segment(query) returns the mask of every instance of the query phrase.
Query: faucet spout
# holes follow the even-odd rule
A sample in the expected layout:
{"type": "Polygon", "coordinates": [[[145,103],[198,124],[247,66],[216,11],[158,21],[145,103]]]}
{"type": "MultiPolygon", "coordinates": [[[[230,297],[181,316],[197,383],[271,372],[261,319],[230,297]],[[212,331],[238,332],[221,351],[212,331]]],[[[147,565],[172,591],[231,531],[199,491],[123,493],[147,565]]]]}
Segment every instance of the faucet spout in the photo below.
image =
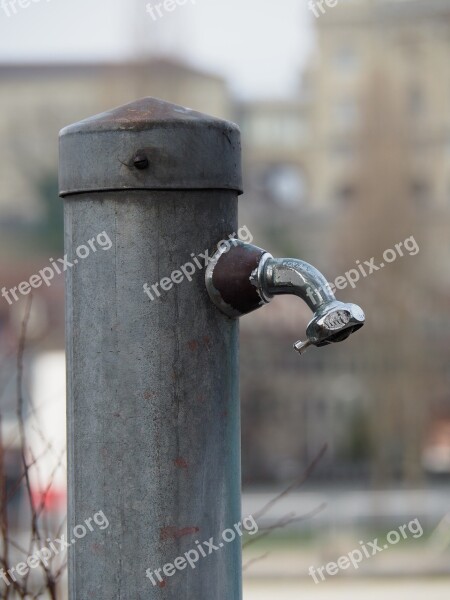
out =
{"type": "Polygon", "coordinates": [[[325,303],[336,300],[329,284],[324,276],[314,267],[308,263],[298,259],[286,258],[276,259],[267,256],[258,284],[261,288],[261,293],[270,299],[275,295],[284,295],[289,294],[299,296],[308,306],[314,312],[325,303]]]}
{"type": "Polygon", "coordinates": [[[293,347],[301,354],[312,345],[319,347],[345,340],[364,325],[365,317],[363,310],[357,305],[338,301],[325,277],[315,267],[299,259],[286,258],[276,259],[266,251],[256,246],[233,239],[228,248],[221,248],[214,255],[206,270],[206,286],[211,299],[222,312],[234,318],[244,315],[271,301],[275,295],[291,294],[300,297],[314,313],[306,331],[307,338],[305,342],[296,342],[293,347]]]}
{"type": "Polygon", "coordinates": [[[301,355],[311,344],[319,347],[344,340],[364,325],[365,317],[363,312],[358,305],[339,302],[332,291],[330,285],[321,272],[308,263],[297,259],[281,259],[267,258],[263,269],[258,273],[257,284],[260,288],[260,293],[269,299],[275,295],[292,294],[301,298],[313,312],[314,316],[307,328],[307,341],[294,343],[294,347],[301,355]]]}

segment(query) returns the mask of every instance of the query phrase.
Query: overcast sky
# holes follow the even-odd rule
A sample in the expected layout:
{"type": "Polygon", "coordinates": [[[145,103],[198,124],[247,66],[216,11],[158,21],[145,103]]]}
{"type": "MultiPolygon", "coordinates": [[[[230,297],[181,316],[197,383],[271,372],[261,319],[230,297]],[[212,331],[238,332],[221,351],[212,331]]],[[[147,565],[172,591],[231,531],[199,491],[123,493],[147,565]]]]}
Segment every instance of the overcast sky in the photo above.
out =
{"type": "Polygon", "coordinates": [[[184,0],[185,5],[176,5],[173,13],[161,8],[162,17],[158,13],[157,5],[163,0],[29,0],[30,5],[24,9],[18,6],[19,0],[1,0],[7,8],[0,8],[0,62],[120,59],[133,55],[158,51],[175,55],[206,69],[225,75],[235,90],[242,96],[273,96],[288,95],[296,84],[298,72],[308,56],[312,47],[313,16],[307,8],[307,0],[184,0]],[[145,9],[148,4],[153,7],[153,15],[145,9]],[[17,5],[16,14],[10,3],[17,5]]]}

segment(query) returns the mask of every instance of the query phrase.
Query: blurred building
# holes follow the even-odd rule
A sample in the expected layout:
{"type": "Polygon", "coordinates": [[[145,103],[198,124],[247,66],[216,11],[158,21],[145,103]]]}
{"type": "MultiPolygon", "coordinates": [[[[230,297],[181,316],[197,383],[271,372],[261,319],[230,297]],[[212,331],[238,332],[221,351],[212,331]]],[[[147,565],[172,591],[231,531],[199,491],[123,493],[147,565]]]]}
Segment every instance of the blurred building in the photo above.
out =
{"type": "Polygon", "coordinates": [[[450,53],[450,3],[446,0],[341,0],[335,8],[330,8],[317,19],[317,51],[312,67],[313,91],[313,155],[312,162],[313,194],[310,200],[319,207],[341,205],[354,199],[357,194],[354,169],[358,155],[359,135],[367,114],[367,104],[376,93],[372,86],[375,78],[383,88],[379,92],[390,98],[404,119],[411,151],[412,169],[410,184],[411,200],[418,205],[425,205],[430,208],[447,208],[450,200],[450,80],[448,76],[448,57],[450,53]]]}
{"type": "Polygon", "coordinates": [[[401,260],[340,293],[340,298],[361,303],[369,317],[366,327],[339,349],[314,350],[300,359],[281,354],[280,346],[292,343],[292,330],[297,321],[291,307],[269,307],[248,318],[253,322],[243,325],[243,346],[253,349],[245,359],[248,373],[254,372],[254,382],[245,381],[248,413],[243,421],[251,420],[244,473],[250,480],[290,473],[294,475],[312,459],[321,442],[328,442],[329,454],[320,469],[325,479],[372,476],[379,486],[401,479],[416,485],[422,477],[422,454],[429,422],[449,414],[448,369],[450,281],[446,275],[450,261],[448,234],[450,223],[450,81],[447,64],[450,53],[450,2],[443,0],[340,0],[335,7],[329,7],[314,20],[318,40],[299,94],[297,116],[303,127],[284,129],[293,112],[291,103],[248,107],[243,123],[248,173],[254,174],[250,180],[251,204],[265,215],[262,237],[276,253],[295,247],[293,252],[320,267],[331,280],[366,260],[414,234],[420,248],[419,256],[401,260]],[[270,174],[274,168],[285,175],[285,185],[274,186],[270,174]],[[280,190],[295,190],[288,204],[280,190]],[[264,339],[270,339],[270,348],[264,357],[264,339]],[[264,199],[273,205],[264,213],[264,199]],[[275,226],[275,240],[268,235],[275,226]],[[260,440],[271,439],[270,447],[260,440]]]}
{"type": "Polygon", "coordinates": [[[246,104],[242,107],[239,120],[242,132],[243,154],[247,183],[266,195],[267,200],[282,205],[300,207],[305,204],[309,197],[310,191],[309,175],[310,117],[309,107],[301,99],[297,101],[255,102],[246,104]]]}
{"type": "Polygon", "coordinates": [[[144,96],[154,96],[224,118],[231,116],[232,106],[225,81],[219,77],[199,71],[183,63],[167,59],[155,59],[133,64],[6,64],[0,65],[0,151],[2,158],[0,165],[0,223],[14,223],[18,221],[34,221],[39,218],[42,208],[39,202],[38,192],[46,178],[56,178],[57,170],[58,132],[64,126],[144,96]]]}
{"type": "MultiPolygon", "coordinates": [[[[230,118],[233,110],[226,83],[222,78],[197,70],[182,62],[161,58],[133,64],[0,64],[0,181],[0,250],[2,257],[0,268],[0,288],[10,289],[39,271],[48,263],[48,256],[62,256],[62,202],[58,197],[57,173],[58,169],[58,133],[64,126],[143,96],[154,96],[224,118],[230,118]]],[[[40,328],[35,340],[52,348],[62,347],[64,333],[63,276],[55,278],[50,287],[44,286],[34,292],[33,311],[40,328]]],[[[25,299],[11,307],[2,297],[0,309],[0,345],[13,343],[12,337],[17,334],[25,299]]]]}
{"type": "Polygon", "coordinates": [[[369,317],[367,326],[342,346],[311,351],[301,358],[288,348],[303,335],[310,314],[298,299],[279,300],[242,320],[244,480],[260,482],[299,476],[325,442],[330,448],[319,473],[325,480],[354,477],[360,481],[374,472],[379,485],[401,479],[415,483],[419,481],[428,420],[446,418],[449,412],[447,353],[450,340],[450,281],[446,274],[450,260],[448,233],[450,225],[450,79],[447,66],[450,53],[450,3],[446,0],[341,0],[314,20],[318,40],[295,99],[241,103],[231,96],[225,80],[176,61],[163,59],[124,65],[0,65],[0,155],[0,222],[7,224],[40,218],[42,179],[55,180],[57,169],[57,134],[63,126],[142,96],[155,96],[220,117],[236,120],[242,129],[245,195],[240,205],[240,222],[249,227],[257,244],[280,256],[297,256],[318,266],[331,281],[347,270],[414,234],[420,246],[419,257],[407,257],[339,294],[341,299],[361,303],[369,317]]]}

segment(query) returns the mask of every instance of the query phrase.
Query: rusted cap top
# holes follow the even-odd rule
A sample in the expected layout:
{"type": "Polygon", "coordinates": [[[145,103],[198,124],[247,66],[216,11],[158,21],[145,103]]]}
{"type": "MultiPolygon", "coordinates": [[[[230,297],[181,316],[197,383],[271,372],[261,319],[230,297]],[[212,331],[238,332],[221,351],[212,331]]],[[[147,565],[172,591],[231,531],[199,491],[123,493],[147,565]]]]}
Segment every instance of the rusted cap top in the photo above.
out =
{"type": "Polygon", "coordinates": [[[240,130],[236,125],[189,109],[153,98],[145,98],[89,118],[64,128],[60,133],[60,152],[59,187],[61,196],[91,192],[114,190],[174,190],[215,189],[234,190],[242,194],[240,130]]]}

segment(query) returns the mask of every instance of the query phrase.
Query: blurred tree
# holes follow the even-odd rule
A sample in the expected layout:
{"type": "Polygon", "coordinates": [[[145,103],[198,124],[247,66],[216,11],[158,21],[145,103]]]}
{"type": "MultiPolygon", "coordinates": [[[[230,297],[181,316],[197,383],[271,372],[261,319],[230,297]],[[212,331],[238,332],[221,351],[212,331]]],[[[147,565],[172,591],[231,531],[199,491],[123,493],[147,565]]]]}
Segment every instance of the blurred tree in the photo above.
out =
{"type": "Polygon", "coordinates": [[[355,463],[366,462],[370,457],[372,452],[371,441],[371,437],[370,418],[366,411],[363,407],[357,407],[354,411],[349,424],[348,436],[345,447],[341,451],[344,458],[355,463]]]}
{"type": "MultiPolygon", "coordinates": [[[[27,335],[27,329],[31,313],[32,295],[28,297],[18,342],[16,370],[16,422],[12,427],[10,418],[5,414],[3,402],[0,411],[0,564],[2,576],[0,583],[0,598],[6,600],[45,598],[51,600],[61,600],[67,596],[65,592],[63,578],[66,571],[67,559],[65,553],[54,552],[51,540],[60,540],[65,527],[66,517],[59,525],[53,522],[47,505],[53,490],[56,468],[49,477],[42,479],[40,468],[46,453],[34,454],[27,426],[28,413],[34,413],[34,406],[26,407],[29,401],[27,397],[24,374],[24,363],[27,335]],[[19,465],[12,469],[10,463],[11,457],[16,458],[19,465]],[[45,547],[47,552],[48,559],[39,558],[45,547]],[[17,523],[12,519],[14,507],[18,515],[17,523]],[[23,564],[26,569],[19,573],[18,564],[23,564]],[[8,440],[4,435],[4,429],[9,430],[8,440]],[[30,559],[36,557],[33,567],[30,559]],[[9,428],[4,426],[10,420],[9,428]]],[[[43,444],[47,451],[53,451],[52,441],[43,439],[43,444]]],[[[62,454],[58,461],[58,469],[64,463],[62,454]]]]}
{"type": "Polygon", "coordinates": [[[355,165],[354,181],[357,194],[354,202],[342,208],[343,221],[336,226],[337,244],[340,250],[339,273],[359,268],[358,259],[366,272],[348,298],[362,305],[366,310],[367,320],[364,337],[356,347],[355,367],[363,377],[370,408],[374,483],[384,487],[399,476],[408,484],[417,484],[422,478],[421,453],[429,374],[427,344],[422,329],[411,324],[420,322],[424,304],[420,298],[421,255],[413,250],[413,240],[406,249],[403,241],[412,237],[420,245],[424,224],[419,222],[411,191],[412,169],[412,132],[402,104],[403,97],[386,68],[375,69],[368,80],[361,104],[361,134],[355,141],[358,159],[355,165]],[[375,256],[376,272],[363,263],[375,256]]]}

